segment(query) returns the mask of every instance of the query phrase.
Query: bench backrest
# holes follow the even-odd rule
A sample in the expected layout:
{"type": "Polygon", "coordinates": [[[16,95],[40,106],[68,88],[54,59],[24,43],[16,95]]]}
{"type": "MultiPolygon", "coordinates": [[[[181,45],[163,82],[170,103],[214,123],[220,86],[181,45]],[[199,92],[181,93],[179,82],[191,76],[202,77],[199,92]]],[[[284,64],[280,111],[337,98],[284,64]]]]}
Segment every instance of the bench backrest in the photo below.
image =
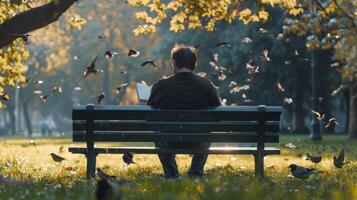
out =
{"type": "Polygon", "coordinates": [[[152,142],[156,141],[167,142],[175,142],[179,141],[192,142],[211,142],[238,143],[242,142],[261,143],[279,143],[279,137],[278,135],[280,118],[282,112],[282,108],[277,106],[256,106],[218,107],[201,110],[166,110],[153,108],[149,106],[127,106],[105,105],[89,105],[85,106],[78,106],[73,109],[72,117],[73,121],[73,142],[85,142],[89,140],[96,142],[116,142],[120,141],[129,142],[152,142]]]}

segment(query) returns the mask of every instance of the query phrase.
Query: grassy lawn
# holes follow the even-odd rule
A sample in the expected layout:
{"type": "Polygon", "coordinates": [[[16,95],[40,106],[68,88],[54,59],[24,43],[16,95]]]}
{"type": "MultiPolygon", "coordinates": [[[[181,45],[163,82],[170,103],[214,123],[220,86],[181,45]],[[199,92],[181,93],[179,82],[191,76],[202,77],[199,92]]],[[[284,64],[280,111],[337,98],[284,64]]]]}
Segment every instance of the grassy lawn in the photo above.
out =
{"type": "MultiPolygon", "coordinates": [[[[121,155],[100,155],[97,160],[97,165],[112,175],[118,176],[129,181],[123,188],[123,199],[357,199],[357,141],[348,140],[346,136],[326,136],[321,144],[310,142],[307,136],[282,136],[281,142],[282,150],[282,155],[266,157],[265,162],[266,177],[262,180],[254,177],[253,173],[254,167],[253,156],[231,155],[223,156],[215,155],[209,157],[206,167],[207,176],[199,179],[190,179],[185,175],[190,163],[190,157],[179,155],[177,159],[182,177],[176,180],[166,180],[160,177],[162,171],[157,155],[135,155],[134,159],[140,166],[133,165],[124,168],[121,155]],[[306,180],[300,180],[289,177],[290,172],[287,166],[293,163],[309,167],[314,167],[309,161],[303,160],[301,156],[308,152],[314,153],[322,151],[323,159],[317,166],[323,173],[315,175],[306,180]],[[352,162],[341,170],[335,169],[332,164],[332,156],[338,154],[334,147],[340,150],[345,146],[347,160],[352,162]],[[287,149],[282,146],[290,142],[296,145],[297,149],[287,149]]],[[[44,199],[48,200],[55,199],[94,199],[95,180],[85,180],[85,159],[83,155],[73,155],[67,152],[68,147],[73,145],[70,138],[60,139],[56,138],[34,139],[35,145],[29,145],[29,139],[23,138],[0,138],[0,174],[18,180],[25,180],[30,182],[23,185],[11,186],[0,186],[0,199],[44,199]],[[60,164],[53,162],[49,154],[54,152],[68,159],[60,164]],[[63,146],[64,150],[60,154],[59,149],[63,146]]]]}

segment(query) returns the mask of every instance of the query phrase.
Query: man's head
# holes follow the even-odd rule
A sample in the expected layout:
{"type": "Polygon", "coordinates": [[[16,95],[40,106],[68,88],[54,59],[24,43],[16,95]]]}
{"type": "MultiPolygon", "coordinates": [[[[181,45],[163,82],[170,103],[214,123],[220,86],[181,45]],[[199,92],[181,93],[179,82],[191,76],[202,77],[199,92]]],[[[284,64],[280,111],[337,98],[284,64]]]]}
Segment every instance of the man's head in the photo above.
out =
{"type": "Polygon", "coordinates": [[[193,71],[197,65],[196,50],[194,47],[183,45],[175,45],[175,46],[171,51],[172,65],[174,69],[175,73],[179,71],[193,71]]]}

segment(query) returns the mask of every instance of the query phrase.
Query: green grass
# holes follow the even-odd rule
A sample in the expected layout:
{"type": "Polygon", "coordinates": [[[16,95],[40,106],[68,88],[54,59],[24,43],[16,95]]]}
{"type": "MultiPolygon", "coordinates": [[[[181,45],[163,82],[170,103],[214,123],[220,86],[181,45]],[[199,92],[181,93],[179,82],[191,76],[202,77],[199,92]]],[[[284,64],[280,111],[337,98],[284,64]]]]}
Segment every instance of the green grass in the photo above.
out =
{"type": "MultiPolygon", "coordinates": [[[[176,180],[166,180],[160,177],[162,171],[157,155],[135,155],[134,159],[140,166],[134,165],[124,168],[120,155],[100,155],[96,164],[110,174],[118,176],[129,181],[123,188],[123,199],[357,199],[357,141],[348,140],[346,136],[326,136],[321,144],[310,142],[307,136],[282,136],[281,145],[291,142],[297,146],[296,150],[282,147],[282,155],[268,156],[265,160],[265,178],[261,180],[253,176],[254,165],[252,156],[232,155],[210,155],[206,167],[207,174],[204,178],[196,179],[190,179],[185,175],[190,163],[190,157],[179,155],[177,159],[182,177],[176,180]],[[319,151],[323,154],[323,161],[316,167],[324,172],[311,177],[307,180],[300,180],[289,177],[290,171],[286,168],[289,164],[293,163],[309,167],[314,167],[311,163],[302,159],[300,155],[308,152],[315,153],[319,151]],[[353,162],[341,170],[334,169],[332,165],[332,156],[339,153],[332,149],[332,145],[340,150],[345,144],[346,152],[346,159],[353,162]]],[[[23,185],[10,186],[0,186],[0,199],[44,199],[48,200],[55,199],[94,199],[95,180],[85,180],[85,159],[83,155],[74,155],[67,152],[68,147],[73,145],[70,138],[58,139],[60,138],[35,139],[36,146],[26,146],[30,139],[22,138],[0,138],[0,174],[14,179],[28,182],[23,185]],[[61,164],[54,163],[49,155],[52,151],[64,156],[67,160],[61,164]],[[64,152],[59,153],[59,147],[64,146],[64,152]]]]}

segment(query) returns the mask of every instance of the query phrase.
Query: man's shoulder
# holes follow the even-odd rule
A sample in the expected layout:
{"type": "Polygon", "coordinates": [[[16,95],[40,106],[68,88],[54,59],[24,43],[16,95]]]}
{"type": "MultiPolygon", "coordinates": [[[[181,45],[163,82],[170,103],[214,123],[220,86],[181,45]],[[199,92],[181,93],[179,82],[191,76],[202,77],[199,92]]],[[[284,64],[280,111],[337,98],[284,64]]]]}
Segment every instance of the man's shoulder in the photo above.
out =
{"type": "Polygon", "coordinates": [[[161,79],[157,80],[155,84],[154,85],[155,87],[159,87],[165,85],[165,83],[166,83],[172,79],[172,76],[163,76],[161,79]]]}
{"type": "Polygon", "coordinates": [[[203,84],[207,85],[211,85],[212,83],[208,78],[200,76],[196,74],[195,73],[195,77],[197,81],[203,84]]]}

